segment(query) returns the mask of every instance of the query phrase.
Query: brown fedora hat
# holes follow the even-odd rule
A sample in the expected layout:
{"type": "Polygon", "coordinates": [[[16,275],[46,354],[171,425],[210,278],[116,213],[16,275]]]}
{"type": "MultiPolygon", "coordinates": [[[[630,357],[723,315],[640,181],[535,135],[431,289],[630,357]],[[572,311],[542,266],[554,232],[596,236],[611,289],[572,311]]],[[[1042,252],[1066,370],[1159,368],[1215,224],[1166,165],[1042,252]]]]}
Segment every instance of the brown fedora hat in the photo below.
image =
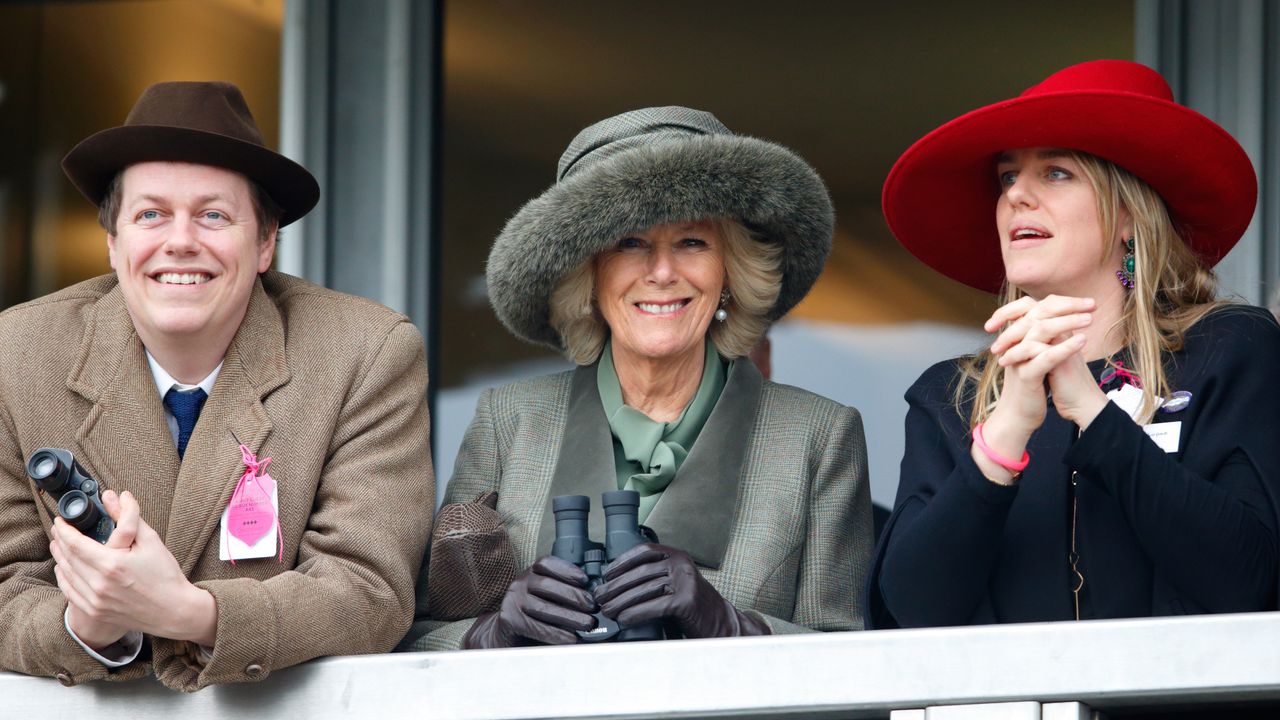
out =
{"type": "Polygon", "coordinates": [[[320,192],[315,178],[301,165],[267,148],[239,88],[227,82],[165,82],[150,86],[142,93],[122,126],[98,132],[78,144],[61,160],[64,171],[79,191],[95,205],[100,203],[115,175],[131,164],[154,161],[188,162],[225,168],[241,173],[262,187],[283,210],[280,226],[285,226],[302,217],[317,204],[320,192]]]}

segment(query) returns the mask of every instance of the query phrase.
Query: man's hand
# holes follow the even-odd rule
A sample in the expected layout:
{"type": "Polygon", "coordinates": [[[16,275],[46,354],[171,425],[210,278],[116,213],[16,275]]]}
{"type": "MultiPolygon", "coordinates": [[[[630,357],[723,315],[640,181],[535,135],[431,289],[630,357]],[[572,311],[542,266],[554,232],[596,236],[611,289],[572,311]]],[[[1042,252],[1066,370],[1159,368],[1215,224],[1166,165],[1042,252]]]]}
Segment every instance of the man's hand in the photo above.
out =
{"type": "Polygon", "coordinates": [[[55,560],[58,585],[69,601],[68,623],[82,641],[94,648],[105,647],[131,629],[169,639],[193,641],[211,647],[216,636],[217,606],[212,595],[190,583],[160,537],[140,516],[140,510],[135,498],[128,491],[119,496],[109,490],[102,494],[103,505],[117,525],[106,545],[102,545],[83,535],[60,518],[55,520],[50,550],[55,560]]]}

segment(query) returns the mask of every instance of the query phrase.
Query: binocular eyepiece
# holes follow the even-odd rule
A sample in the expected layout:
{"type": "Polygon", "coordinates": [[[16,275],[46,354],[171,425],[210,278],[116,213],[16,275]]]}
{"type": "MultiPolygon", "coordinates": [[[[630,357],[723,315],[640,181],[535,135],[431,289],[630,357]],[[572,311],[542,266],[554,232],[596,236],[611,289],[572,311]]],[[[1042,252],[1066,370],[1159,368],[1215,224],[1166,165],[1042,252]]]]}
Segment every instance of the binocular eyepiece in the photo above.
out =
{"type": "Polygon", "coordinates": [[[26,473],[41,491],[50,495],[57,503],[58,515],[82,533],[102,543],[107,541],[116,526],[101,503],[98,483],[77,463],[70,451],[54,448],[42,448],[33,453],[27,462],[26,473]]]}
{"type": "MultiPolygon", "coordinates": [[[[603,583],[603,566],[637,545],[657,539],[642,532],[638,522],[639,493],[633,491],[613,491],[602,493],[601,499],[605,513],[606,531],[604,544],[590,540],[588,528],[590,501],[586,496],[559,496],[552,499],[556,530],[551,554],[579,566],[589,579],[587,590],[594,595],[597,587],[603,583]]],[[[613,620],[596,612],[597,625],[594,629],[577,633],[581,642],[660,640],[664,638],[661,621],[649,621],[638,625],[623,627],[613,620]]]]}

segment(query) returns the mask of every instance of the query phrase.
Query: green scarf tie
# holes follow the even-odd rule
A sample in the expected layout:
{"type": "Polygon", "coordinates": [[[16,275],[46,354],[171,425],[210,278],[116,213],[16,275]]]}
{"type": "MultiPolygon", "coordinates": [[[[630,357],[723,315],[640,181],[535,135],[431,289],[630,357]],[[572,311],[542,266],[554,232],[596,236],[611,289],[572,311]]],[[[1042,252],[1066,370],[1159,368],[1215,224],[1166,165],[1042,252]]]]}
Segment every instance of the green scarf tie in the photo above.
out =
{"type": "Polygon", "coordinates": [[[642,412],[623,403],[620,384],[612,358],[610,341],[606,344],[597,369],[597,387],[614,440],[615,464],[619,489],[634,490],[640,494],[639,519],[643,524],[666,488],[670,485],[718,400],[727,378],[727,367],[708,338],[705,344],[704,370],[699,387],[689,404],[675,420],[666,423],[654,421],[642,412]]]}

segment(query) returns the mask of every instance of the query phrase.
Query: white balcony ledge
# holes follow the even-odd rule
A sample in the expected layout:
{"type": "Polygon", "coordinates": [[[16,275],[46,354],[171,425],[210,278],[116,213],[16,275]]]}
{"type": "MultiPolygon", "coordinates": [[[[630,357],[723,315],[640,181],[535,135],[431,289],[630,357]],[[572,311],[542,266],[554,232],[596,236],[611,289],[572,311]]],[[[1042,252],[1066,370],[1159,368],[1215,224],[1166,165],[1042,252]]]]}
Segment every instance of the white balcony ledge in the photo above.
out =
{"type": "Polygon", "coordinates": [[[252,716],[266,720],[293,718],[511,718],[812,717],[887,718],[895,710],[1005,702],[1012,711],[1042,703],[1076,702],[1095,710],[1158,709],[1280,699],[1280,612],[1178,618],[822,634],[799,636],[329,658],[277,672],[261,683],[209,688],[190,696],[172,692],[151,680],[63,688],[55,680],[0,673],[0,692],[6,717],[124,717],[163,720],[252,716]]]}

